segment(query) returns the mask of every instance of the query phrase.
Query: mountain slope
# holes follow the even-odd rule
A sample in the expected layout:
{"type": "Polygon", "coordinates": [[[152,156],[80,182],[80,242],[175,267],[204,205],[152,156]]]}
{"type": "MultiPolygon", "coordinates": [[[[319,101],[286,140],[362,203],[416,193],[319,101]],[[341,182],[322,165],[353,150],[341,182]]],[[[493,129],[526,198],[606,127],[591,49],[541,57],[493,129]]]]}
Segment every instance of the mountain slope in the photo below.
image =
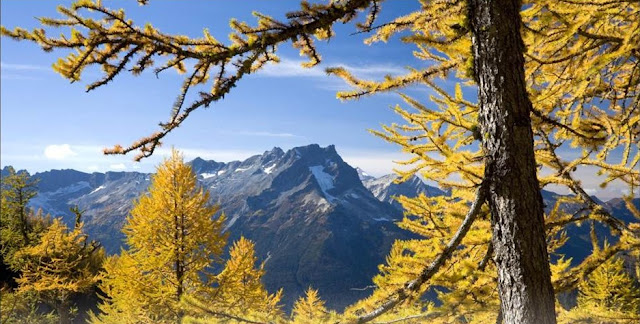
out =
{"type": "Polygon", "coordinates": [[[398,209],[402,210],[402,205],[393,198],[399,196],[415,197],[421,194],[423,194],[430,197],[443,195],[446,193],[438,188],[427,185],[420,179],[416,176],[413,176],[406,181],[398,183],[395,183],[399,177],[395,174],[391,174],[376,178],[370,176],[362,171],[359,174],[364,186],[371,191],[374,196],[379,200],[391,204],[398,209]]]}
{"type": "MultiPolygon", "coordinates": [[[[402,218],[402,208],[392,197],[400,195],[414,197],[422,193],[428,196],[443,195],[443,190],[427,185],[416,176],[402,183],[395,183],[396,175],[389,175],[376,178],[359,169],[354,169],[342,160],[333,146],[322,148],[316,144],[284,151],[276,148],[245,160],[224,163],[197,158],[190,162],[202,186],[210,191],[213,202],[219,203],[227,218],[226,230],[230,233],[229,243],[243,236],[255,241],[258,258],[265,261],[266,274],[263,281],[271,293],[283,287],[285,309],[289,310],[295,300],[310,286],[318,289],[330,308],[341,309],[367,295],[368,291],[351,289],[368,286],[395,239],[416,237],[399,229],[393,222],[402,218]]],[[[72,223],[75,217],[68,208],[77,204],[84,212],[85,228],[91,237],[100,240],[109,253],[118,253],[123,244],[122,228],[134,200],[145,192],[150,183],[151,174],[132,172],[85,173],[73,170],[53,170],[32,175],[39,180],[39,194],[31,202],[31,206],[64,218],[67,223],[72,223]]],[[[559,252],[580,261],[590,252],[589,226],[570,225],[567,230],[571,238],[559,252]]],[[[606,208],[625,221],[634,221],[620,199],[603,203],[606,208]]],[[[542,195],[548,210],[561,195],[543,190],[542,195]]],[[[602,237],[608,237],[603,229],[597,228],[602,237]]],[[[639,198],[633,202],[638,206],[639,198]]]]}
{"type": "MultiPolygon", "coordinates": [[[[360,180],[357,171],[343,161],[333,146],[322,148],[316,144],[292,149],[286,152],[276,148],[245,160],[226,163],[196,159],[190,162],[204,188],[210,191],[212,200],[220,204],[227,218],[226,230],[230,233],[230,242],[244,236],[255,241],[258,258],[266,261],[265,285],[271,292],[284,287],[284,302],[287,310],[309,285],[318,289],[330,308],[340,309],[365,296],[369,292],[350,289],[368,286],[395,239],[411,237],[392,222],[401,218],[401,212],[373,196],[360,180]]],[[[85,228],[91,237],[100,240],[109,253],[118,253],[123,244],[121,229],[135,198],[144,193],[150,182],[150,174],[131,172],[84,173],[73,170],[53,170],[33,175],[39,180],[39,195],[31,201],[31,206],[62,217],[69,223],[74,219],[69,207],[77,204],[84,211],[85,228]]]]}

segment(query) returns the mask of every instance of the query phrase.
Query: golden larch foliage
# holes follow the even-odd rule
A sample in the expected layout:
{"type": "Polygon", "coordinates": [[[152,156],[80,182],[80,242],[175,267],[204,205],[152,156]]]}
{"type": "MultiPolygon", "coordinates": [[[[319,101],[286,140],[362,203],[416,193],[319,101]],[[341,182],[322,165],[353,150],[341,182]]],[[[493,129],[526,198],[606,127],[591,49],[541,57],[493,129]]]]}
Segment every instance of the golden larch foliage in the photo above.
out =
{"type": "Polygon", "coordinates": [[[104,257],[104,250],[95,242],[88,240],[87,236],[83,231],[83,224],[79,223],[72,231],[59,219],[55,219],[42,235],[38,244],[26,247],[18,251],[15,257],[20,260],[22,267],[22,274],[17,280],[18,285],[17,294],[36,293],[39,299],[46,302],[56,309],[61,322],[68,321],[72,305],[70,300],[76,293],[90,292],[101,278],[99,273],[104,257]]]}
{"type": "Polygon", "coordinates": [[[198,293],[188,297],[184,302],[191,317],[184,319],[188,323],[213,323],[220,321],[242,322],[247,320],[259,322],[277,322],[283,320],[280,302],[282,290],[270,294],[263,285],[261,280],[265,273],[264,268],[264,263],[258,265],[253,242],[242,237],[230,248],[229,257],[220,273],[209,275],[208,285],[202,288],[198,293]]]}
{"type": "Polygon", "coordinates": [[[206,286],[206,282],[203,278],[211,269],[212,265],[219,260],[226,242],[227,235],[222,233],[225,215],[216,216],[220,207],[211,204],[208,192],[198,186],[196,176],[177,151],[173,150],[171,157],[165,160],[157,169],[151,180],[149,190],[136,201],[123,229],[128,248],[122,251],[120,256],[112,256],[105,265],[105,274],[100,286],[107,296],[100,306],[101,314],[94,317],[94,322],[114,323],[119,322],[138,322],[175,323],[182,315],[181,298],[185,295],[195,293],[206,286]]]}

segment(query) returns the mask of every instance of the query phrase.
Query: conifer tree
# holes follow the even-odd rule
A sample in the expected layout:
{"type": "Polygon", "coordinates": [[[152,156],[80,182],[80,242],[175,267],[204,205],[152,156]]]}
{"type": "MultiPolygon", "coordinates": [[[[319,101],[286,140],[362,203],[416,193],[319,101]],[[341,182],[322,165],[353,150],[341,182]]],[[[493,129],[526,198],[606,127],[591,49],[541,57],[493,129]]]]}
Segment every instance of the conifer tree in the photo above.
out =
{"type": "Polygon", "coordinates": [[[257,260],[254,249],[254,243],[242,236],[230,249],[229,257],[220,273],[213,275],[209,275],[209,283],[196,294],[186,299],[185,304],[191,314],[186,323],[207,323],[222,320],[237,319],[241,321],[257,321],[272,322],[281,318],[282,314],[279,303],[282,293],[282,289],[273,294],[268,293],[261,281],[265,272],[263,263],[256,268],[257,260]]]}
{"type": "Polygon", "coordinates": [[[1,186],[2,211],[0,215],[2,216],[1,222],[2,240],[2,255],[5,260],[10,260],[15,252],[22,247],[28,245],[33,238],[31,234],[31,225],[29,219],[29,209],[26,204],[37,194],[36,189],[36,182],[25,172],[16,172],[13,167],[8,167],[8,175],[2,177],[1,186]]]}
{"type": "Polygon", "coordinates": [[[30,200],[37,195],[36,187],[37,183],[26,171],[16,172],[13,167],[7,167],[8,174],[1,179],[0,199],[1,203],[0,214],[0,265],[2,269],[2,285],[14,286],[17,277],[21,269],[21,265],[15,257],[17,251],[27,246],[37,244],[38,237],[51,222],[50,217],[44,217],[41,210],[35,212],[27,206],[30,200]]]}
{"type": "Polygon", "coordinates": [[[293,306],[292,315],[292,319],[293,323],[305,324],[316,323],[326,323],[330,321],[332,314],[326,309],[324,301],[319,298],[318,291],[310,287],[305,292],[305,296],[298,299],[293,306]]]}
{"type": "Polygon", "coordinates": [[[640,70],[638,66],[640,6],[636,1],[581,0],[561,1],[421,1],[421,9],[375,26],[383,1],[369,0],[329,1],[325,4],[302,2],[300,10],[288,14],[285,22],[257,13],[257,27],[232,19],[231,44],[221,43],[205,31],[203,38],[196,39],[166,34],[149,25],[138,27],[121,12],[87,0],[60,9],[63,19],[41,18],[42,25],[73,28],[71,37],[54,38],[44,35],[44,30],[2,29],[4,35],[37,43],[45,49],[76,48],[79,52],[60,59],[53,68],[75,82],[87,66],[98,65],[105,71],[105,77],[87,86],[89,91],[103,85],[128,69],[136,75],[153,66],[153,56],[170,56],[167,62],[156,66],[156,74],[173,67],[187,73],[185,62],[193,62],[169,119],[159,131],[126,147],[116,146],[105,153],[124,154],[139,150],[138,160],[152,154],[162,139],[196,110],[220,100],[245,76],[271,61],[277,63],[276,46],[291,39],[311,67],[321,60],[312,40],[334,37],[333,23],[353,21],[362,11],[368,11],[365,21],[356,25],[360,32],[373,33],[367,42],[380,42],[400,33],[403,41],[416,46],[415,57],[426,62],[424,69],[409,69],[405,75],[389,76],[382,81],[363,80],[341,68],[328,69],[329,73],[341,77],[355,89],[337,94],[343,100],[420,85],[428,87],[434,94],[429,105],[402,93],[406,106],[394,109],[406,122],[385,127],[378,135],[401,146],[403,151],[413,156],[406,162],[410,171],[398,171],[404,180],[417,173],[451,190],[451,197],[400,199],[408,214],[400,225],[425,237],[418,240],[397,242],[370,298],[348,310],[347,315],[356,322],[368,322],[400,306],[414,305],[422,294],[440,282],[456,289],[440,291],[441,307],[421,308],[430,313],[465,321],[490,318],[509,323],[553,323],[553,288],[557,294],[576,288],[580,280],[621,251],[636,251],[640,246],[640,225],[622,223],[589,196],[574,172],[587,166],[605,176],[603,186],[615,181],[626,184],[633,194],[640,184],[638,137],[640,133],[640,70]],[[564,259],[549,265],[547,257],[566,241],[565,226],[588,220],[606,225],[617,242],[573,267],[564,259]],[[574,193],[543,216],[540,188],[552,185],[564,187],[574,193]],[[185,104],[186,92],[212,79],[211,92],[201,92],[201,98],[185,104]],[[453,90],[438,84],[450,74],[461,83],[453,90]],[[463,89],[479,91],[478,103],[465,98],[463,89]],[[101,19],[87,18],[85,9],[100,13],[101,19]],[[498,280],[499,300],[490,286],[498,280]],[[567,205],[577,206],[578,213],[567,213],[567,205]]]}
{"type": "Polygon", "coordinates": [[[102,313],[93,317],[93,322],[114,323],[176,323],[184,316],[180,301],[186,294],[193,294],[204,288],[206,281],[202,278],[209,272],[216,261],[220,259],[227,235],[222,233],[225,215],[216,216],[220,207],[210,204],[209,192],[198,186],[196,176],[177,151],[173,150],[172,155],[157,167],[156,173],[152,178],[148,193],[143,194],[134,204],[123,230],[126,236],[127,249],[121,251],[120,256],[110,257],[105,266],[105,273],[100,287],[106,295],[100,309],[102,313]]]}
{"type": "Polygon", "coordinates": [[[579,293],[578,302],[579,307],[600,307],[615,312],[634,314],[640,313],[640,292],[638,289],[637,284],[624,269],[624,261],[620,258],[612,258],[598,267],[595,271],[590,274],[585,281],[581,282],[578,288],[579,293]]]}
{"type": "Polygon", "coordinates": [[[35,293],[18,293],[9,288],[0,288],[0,323],[7,324],[54,324],[59,323],[59,318],[55,312],[55,310],[47,313],[39,309],[39,302],[35,293]]]}
{"type": "Polygon", "coordinates": [[[81,222],[70,231],[59,219],[55,219],[43,234],[38,245],[25,247],[17,252],[15,257],[20,259],[22,270],[21,276],[17,279],[18,286],[17,293],[22,294],[35,293],[39,299],[49,304],[56,310],[60,323],[70,323],[70,316],[71,304],[70,299],[73,295],[90,291],[96,284],[100,278],[99,272],[104,256],[104,251],[97,242],[88,240],[87,235],[83,233],[83,226],[81,222]]]}
{"type": "Polygon", "coordinates": [[[615,257],[603,263],[583,281],[578,285],[578,306],[562,316],[565,323],[579,322],[602,323],[637,323],[640,319],[640,290],[636,281],[625,271],[623,259],[615,257]]]}

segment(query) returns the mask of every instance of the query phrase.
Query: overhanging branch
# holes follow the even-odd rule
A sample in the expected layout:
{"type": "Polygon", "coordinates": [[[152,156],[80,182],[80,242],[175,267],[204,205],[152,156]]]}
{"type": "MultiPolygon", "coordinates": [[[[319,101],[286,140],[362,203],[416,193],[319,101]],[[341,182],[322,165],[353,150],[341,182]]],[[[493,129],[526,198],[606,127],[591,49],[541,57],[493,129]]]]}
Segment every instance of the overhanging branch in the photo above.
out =
{"type": "Polygon", "coordinates": [[[429,280],[430,280],[451,256],[468,232],[480,211],[481,207],[485,202],[487,194],[487,188],[486,181],[483,181],[477,190],[475,198],[461,225],[445,247],[440,255],[425,268],[423,270],[418,277],[405,283],[402,288],[398,289],[389,299],[377,308],[372,311],[357,318],[354,323],[367,323],[387,312],[408,298],[413,293],[417,291],[429,280]]]}

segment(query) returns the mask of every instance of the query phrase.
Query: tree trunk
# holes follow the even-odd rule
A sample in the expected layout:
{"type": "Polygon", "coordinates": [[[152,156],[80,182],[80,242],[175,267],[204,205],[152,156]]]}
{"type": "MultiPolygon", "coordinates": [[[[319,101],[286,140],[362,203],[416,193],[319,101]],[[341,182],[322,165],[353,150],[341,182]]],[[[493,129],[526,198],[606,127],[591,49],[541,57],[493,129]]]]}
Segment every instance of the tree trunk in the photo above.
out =
{"type": "Polygon", "coordinates": [[[19,213],[20,223],[20,230],[23,237],[24,245],[24,246],[28,246],[30,242],[29,243],[28,230],[28,221],[26,215],[26,203],[24,202],[23,193],[23,188],[19,188],[18,191],[18,205],[20,209],[18,213],[19,213]]]}
{"type": "Polygon", "coordinates": [[[57,307],[58,314],[59,318],[59,323],[62,324],[67,324],[71,323],[70,313],[69,307],[69,303],[66,298],[63,298],[62,300],[58,302],[57,307]]]}
{"type": "Polygon", "coordinates": [[[498,270],[498,285],[504,324],[540,324],[555,323],[554,294],[550,278],[550,272],[545,238],[543,206],[537,178],[530,115],[532,105],[527,94],[524,74],[523,43],[520,33],[521,20],[520,16],[521,0],[469,0],[468,16],[472,33],[472,45],[475,77],[479,87],[479,122],[482,135],[482,144],[486,157],[485,174],[489,187],[488,201],[492,217],[494,257],[498,270]]]}

